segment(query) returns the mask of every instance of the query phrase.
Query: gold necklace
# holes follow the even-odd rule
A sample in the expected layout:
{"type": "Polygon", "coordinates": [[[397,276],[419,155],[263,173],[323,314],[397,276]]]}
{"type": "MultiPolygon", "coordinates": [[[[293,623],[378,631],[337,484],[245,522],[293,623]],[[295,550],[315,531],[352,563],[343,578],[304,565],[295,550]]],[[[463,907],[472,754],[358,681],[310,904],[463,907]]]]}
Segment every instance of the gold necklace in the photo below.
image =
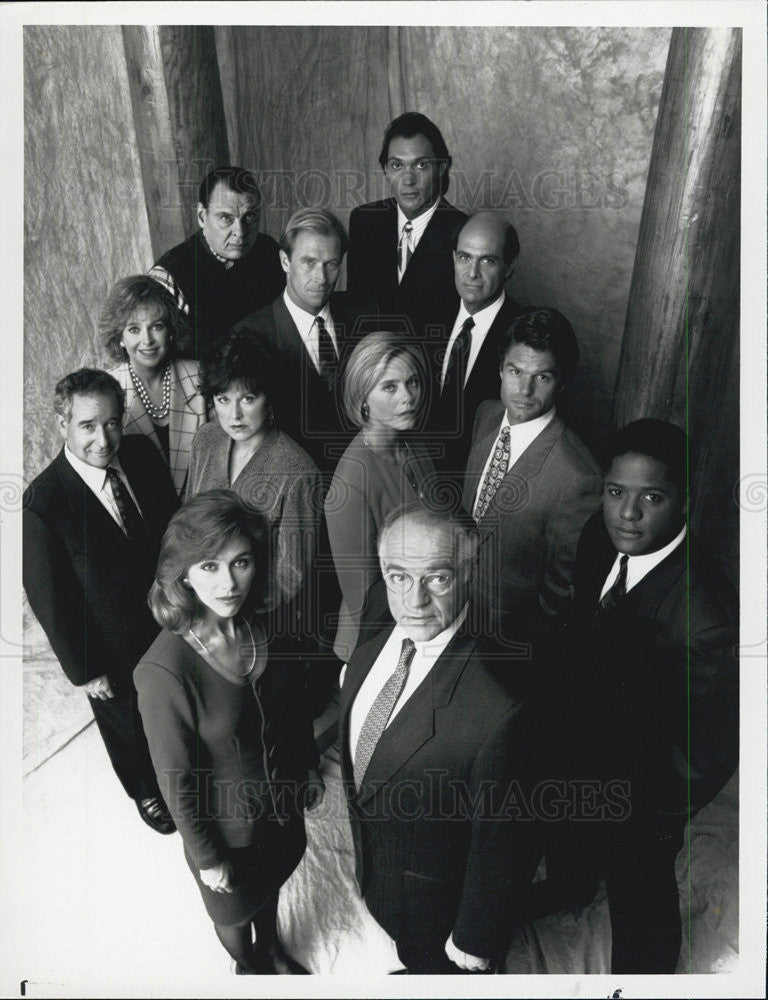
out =
{"type": "Polygon", "coordinates": [[[205,654],[219,666],[224,672],[240,679],[248,676],[255,666],[256,660],[256,647],[252,631],[249,622],[243,616],[243,620],[248,630],[252,647],[252,655],[251,662],[247,669],[243,673],[233,670],[224,664],[206,645],[190,626],[189,633],[198,644],[205,654]]]}

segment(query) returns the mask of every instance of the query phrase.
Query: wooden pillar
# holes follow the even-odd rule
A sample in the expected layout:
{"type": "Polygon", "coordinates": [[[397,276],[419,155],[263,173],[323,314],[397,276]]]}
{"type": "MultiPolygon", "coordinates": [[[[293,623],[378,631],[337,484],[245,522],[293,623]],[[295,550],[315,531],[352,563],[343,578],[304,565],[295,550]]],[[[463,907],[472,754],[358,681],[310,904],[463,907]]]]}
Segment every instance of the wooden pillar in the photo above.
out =
{"type": "Polygon", "coordinates": [[[123,38],[153,251],[155,257],[180,242],[196,228],[197,189],[203,176],[212,168],[229,162],[229,152],[213,30],[211,26],[161,26],[138,25],[122,27],[123,38]]]}
{"type": "Polygon", "coordinates": [[[690,434],[694,527],[713,526],[722,554],[734,557],[738,519],[732,491],[738,476],[738,339],[739,329],[741,29],[675,28],[672,34],[650,165],[615,392],[613,429],[641,417],[657,417],[679,423],[690,434]]]}

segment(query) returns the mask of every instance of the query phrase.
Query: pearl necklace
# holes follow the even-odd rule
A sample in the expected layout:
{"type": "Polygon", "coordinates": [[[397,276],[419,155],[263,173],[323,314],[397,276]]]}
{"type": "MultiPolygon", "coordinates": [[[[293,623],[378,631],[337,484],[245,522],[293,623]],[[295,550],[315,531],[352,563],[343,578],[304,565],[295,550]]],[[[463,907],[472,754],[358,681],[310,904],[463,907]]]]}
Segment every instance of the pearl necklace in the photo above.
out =
{"type": "Polygon", "coordinates": [[[154,423],[168,416],[170,409],[170,398],[171,374],[170,365],[167,366],[163,375],[162,386],[162,405],[158,408],[152,402],[142,380],[136,373],[129,361],[128,368],[134,387],[148,414],[154,423]]]}
{"type": "Polygon", "coordinates": [[[208,648],[191,627],[188,629],[189,633],[198,644],[204,653],[219,666],[222,670],[231,675],[240,679],[247,677],[254,668],[256,661],[256,646],[251,628],[247,619],[243,618],[249,633],[252,649],[252,655],[251,662],[247,669],[243,672],[235,671],[228,667],[214,654],[208,648]]]}

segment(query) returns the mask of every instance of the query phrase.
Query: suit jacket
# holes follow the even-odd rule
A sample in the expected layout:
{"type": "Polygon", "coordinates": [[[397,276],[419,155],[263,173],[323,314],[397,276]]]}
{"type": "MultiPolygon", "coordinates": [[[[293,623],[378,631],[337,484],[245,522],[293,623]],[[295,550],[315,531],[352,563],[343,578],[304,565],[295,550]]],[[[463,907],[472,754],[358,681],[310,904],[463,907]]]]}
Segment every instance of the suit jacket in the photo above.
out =
{"type": "Polygon", "coordinates": [[[450,319],[439,347],[431,357],[432,379],[432,403],[429,430],[444,446],[444,457],[438,463],[442,471],[459,479],[463,476],[470,448],[476,413],[481,403],[488,399],[498,400],[500,390],[500,375],[499,350],[505,334],[512,322],[522,311],[518,303],[505,293],[503,304],[487,333],[464,387],[455,380],[450,380],[443,393],[440,384],[443,362],[458,309],[450,319]]]}
{"type": "Polygon", "coordinates": [[[356,854],[357,878],[371,913],[394,939],[429,937],[440,948],[452,931],[457,947],[473,955],[492,957],[504,946],[536,864],[531,838],[533,823],[514,821],[523,815],[528,766],[524,707],[504,682],[504,673],[485,665],[477,639],[460,631],[450,642],[429,673],[385,731],[374,751],[360,793],[355,793],[349,743],[349,712],[364,680],[392,631],[387,629],[355,651],[348,664],[340,699],[340,748],[356,854]]]}
{"type": "MultiPolygon", "coordinates": [[[[582,441],[556,416],[510,468],[478,526],[481,534],[480,569],[476,576],[477,589],[474,596],[497,640],[506,643],[525,634],[535,636],[566,608],[572,595],[572,572],[578,538],[586,520],[600,505],[603,478],[596,462],[582,441]]],[[[464,482],[463,502],[467,510],[473,512],[476,492],[505,410],[501,401],[484,401],[478,410],[464,482]]]]}
{"type": "Polygon", "coordinates": [[[635,817],[690,816],[711,800],[732,774],[738,762],[739,708],[737,597],[715,560],[695,536],[683,542],[623,597],[613,611],[598,610],[600,593],[617,554],[606,531],[601,513],[594,514],[580,537],[574,573],[575,597],[562,651],[562,664],[571,717],[582,725],[581,751],[593,777],[626,779],[630,782],[632,810],[635,817]]]}
{"type": "MultiPolygon", "coordinates": [[[[199,365],[194,360],[177,359],[171,363],[169,430],[169,456],[170,472],[177,494],[182,494],[186,481],[192,441],[197,430],[207,419],[205,400],[198,391],[199,365]]],[[[151,440],[165,460],[161,445],[153,422],[135,388],[126,362],[110,370],[125,392],[125,410],[123,428],[125,434],[144,434],[151,440]]]]}
{"type": "Polygon", "coordinates": [[[360,301],[343,293],[334,293],[329,300],[339,354],[339,364],[336,377],[329,385],[317,372],[281,294],[266,306],[247,317],[234,327],[234,331],[263,336],[277,352],[282,364],[282,392],[272,393],[281,428],[307,451],[321,471],[331,473],[356,429],[350,429],[343,413],[340,390],[340,374],[345,360],[357,340],[368,328],[376,329],[377,314],[361,305],[360,301]]]}
{"type": "Polygon", "coordinates": [[[23,496],[23,583],[31,606],[69,680],[77,686],[106,673],[116,691],[130,690],[133,667],[159,630],[145,600],[154,575],[161,537],[178,501],[165,464],[154,446],[143,436],[124,437],[117,455],[138,501],[149,535],[146,545],[130,541],[67,460],[63,449],[52,463],[30,484],[23,496]]]}
{"type": "Polygon", "coordinates": [[[437,208],[425,230],[407,267],[401,283],[397,279],[397,245],[398,241],[397,206],[394,198],[363,205],[352,210],[349,222],[350,239],[347,268],[347,282],[349,290],[376,300],[384,314],[395,317],[404,315],[410,322],[413,333],[421,337],[430,321],[447,313],[455,314],[459,299],[455,286],[452,247],[453,234],[468,217],[441,197],[437,208]]]}

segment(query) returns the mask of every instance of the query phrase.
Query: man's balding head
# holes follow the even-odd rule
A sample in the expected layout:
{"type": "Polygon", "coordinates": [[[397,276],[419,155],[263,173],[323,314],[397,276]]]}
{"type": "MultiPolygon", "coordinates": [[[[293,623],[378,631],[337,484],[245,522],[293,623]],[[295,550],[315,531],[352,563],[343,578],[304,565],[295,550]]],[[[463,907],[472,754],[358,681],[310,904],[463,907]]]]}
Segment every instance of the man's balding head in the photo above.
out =
{"type": "Polygon", "coordinates": [[[409,509],[388,519],[381,530],[378,549],[381,568],[387,587],[389,608],[397,624],[415,641],[429,641],[450,626],[458,616],[467,600],[468,588],[476,561],[478,539],[476,530],[470,521],[459,515],[436,512],[425,509],[409,509]]]}
{"type": "Polygon", "coordinates": [[[489,305],[499,297],[506,281],[511,275],[520,250],[519,241],[514,227],[499,214],[492,212],[478,212],[467,220],[457,234],[454,247],[454,272],[456,287],[468,312],[472,315],[489,305]]]}

